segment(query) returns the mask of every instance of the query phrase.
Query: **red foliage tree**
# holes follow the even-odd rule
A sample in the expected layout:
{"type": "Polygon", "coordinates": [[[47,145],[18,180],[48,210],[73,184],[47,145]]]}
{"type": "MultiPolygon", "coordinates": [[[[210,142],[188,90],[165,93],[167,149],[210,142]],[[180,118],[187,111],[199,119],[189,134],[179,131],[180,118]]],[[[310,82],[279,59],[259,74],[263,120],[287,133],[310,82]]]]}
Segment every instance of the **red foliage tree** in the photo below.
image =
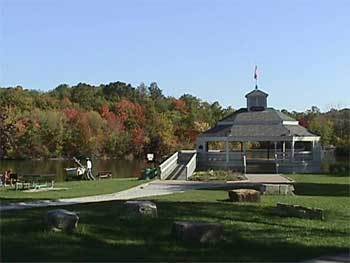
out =
{"type": "Polygon", "coordinates": [[[309,120],[304,117],[301,117],[299,120],[299,124],[304,127],[307,128],[309,127],[309,120]]]}
{"type": "Polygon", "coordinates": [[[146,140],[145,132],[143,128],[139,127],[138,127],[132,130],[132,141],[134,149],[136,154],[139,155],[143,152],[144,145],[146,140]]]}
{"type": "Polygon", "coordinates": [[[185,113],[187,111],[186,106],[186,102],[184,100],[178,99],[174,99],[172,102],[173,105],[176,110],[182,113],[185,113]]]}
{"type": "Polygon", "coordinates": [[[78,110],[70,108],[66,109],[63,110],[63,111],[66,116],[69,122],[70,121],[75,121],[77,119],[79,112],[78,110]]]}
{"type": "Polygon", "coordinates": [[[123,131],[125,130],[125,126],[124,126],[122,121],[119,119],[117,117],[114,113],[110,111],[108,105],[104,105],[101,110],[101,117],[107,121],[107,124],[108,126],[111,130],[119,132],[119,131],[123,131]]]}
{"type": "Polygon", "coordinates": [[[133,129],[137,127],[143,127],[145,124],[146,120],[144,108],[139,104],[138,103],[134,103],[126,99],[124,99],[117,103],[116,108],[116,114],[118,119],[123,123],[125,127],[129,129],[133,129]]]}

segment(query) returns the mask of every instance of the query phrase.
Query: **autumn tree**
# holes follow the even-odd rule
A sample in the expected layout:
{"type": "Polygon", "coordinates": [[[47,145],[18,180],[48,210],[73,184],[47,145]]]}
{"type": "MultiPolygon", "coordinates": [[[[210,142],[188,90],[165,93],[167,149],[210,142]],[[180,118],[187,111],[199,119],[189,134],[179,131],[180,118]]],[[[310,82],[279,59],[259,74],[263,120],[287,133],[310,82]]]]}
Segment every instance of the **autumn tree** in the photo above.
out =
{"type": "Polygon", "coordinates": [[[8,115],[6,112],[7,110],[4,108],[0,108],[0,159],[3,159],[4,157],[8,157],[7,155],[14,145],[14,143],[15,125],[9,120],[8,115]]]}

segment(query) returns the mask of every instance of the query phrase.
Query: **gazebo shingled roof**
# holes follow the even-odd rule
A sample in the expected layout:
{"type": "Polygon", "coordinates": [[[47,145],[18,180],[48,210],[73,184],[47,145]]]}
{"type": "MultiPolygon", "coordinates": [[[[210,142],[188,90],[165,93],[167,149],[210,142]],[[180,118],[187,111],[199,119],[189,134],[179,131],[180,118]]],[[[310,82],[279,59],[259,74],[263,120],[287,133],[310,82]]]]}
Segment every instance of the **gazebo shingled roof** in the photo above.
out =
{"type": "Polygon", "coordinates": [[[242,108],[219,121],[216,126],[199,135],[199,137],[220,137],[224,136],[247,137],[245,136],[254,137],[267,137],[265,136],[274,137],[287,137],[296,136],[300,137],[305,136],[316,136],[311,133],[305,128],[299,125],[296,120],[279,111],[272,108],[268,108],[262,111],[249,111],[245,108],[242,108]]]}
{"type": "Polygon", "coordinates": [[[241,108],[218,122],[218,123],[225,122],[233,122],[234,124],[243,123],[251,123],[249,124],[257,123],[274,122],[278,123],[282,121],[296,121],[296,120],[279,111],[272,108],[267,108],[266,110],[260,111],[249,111],[245,108],[241,108]]]}

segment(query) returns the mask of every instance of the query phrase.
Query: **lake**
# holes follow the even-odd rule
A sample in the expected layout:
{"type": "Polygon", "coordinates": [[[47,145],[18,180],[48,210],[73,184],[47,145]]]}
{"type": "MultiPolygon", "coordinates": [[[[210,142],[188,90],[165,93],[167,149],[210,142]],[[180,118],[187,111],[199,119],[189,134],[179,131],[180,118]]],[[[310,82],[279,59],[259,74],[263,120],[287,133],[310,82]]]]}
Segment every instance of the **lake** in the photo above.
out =
{"type": "MultiPolygon", "coordinates": [[[[77,166],[73,160],[0,160],[0,174],[4,172],[5,170],[12,169],[13,172],[20,174],[56,174],[56,181],[63,181],[65,178],[65,172],[64,168],[77,167],[77,166]]],[[[111,171],[114,178],[139,177],[142,171],[146,166],[146,163],[142,160],[134,160],[130,161],[126,160],[117,160],[110,159],[106,160],[93,160],[93,175],[97,174],[97,171],[111,171]]],[[[86,165],[86,160],[81,160],[82,165],[86,165]]]]}
{"type": "MultiPolygon", "coordinates": [[[[56,181],[63,181],[65,178],[65,172],[64,168],[77,167],[77,166],[73,160],[0,160],[0,174],[9,169],[19,174],[56,174],[56,181]]],[[[130,161],[126,160],[116,160],[112,159],[104,160],[95,159],[93,162],[93,172],[95,176],[98,171],[111,171],[114,178],[140,177],[142,171],[147,165],[145,161],[141,160],[134,160],[130,161]]],[[[345,161],[341,158],[335,158],[334,156],[331,158],[325,158],[322,167],[323,172],[328,172],[329,163],[341,163],[345,161]]],[[[86,165],[86,160],[81,160],[83,165],[86,165]]]]}

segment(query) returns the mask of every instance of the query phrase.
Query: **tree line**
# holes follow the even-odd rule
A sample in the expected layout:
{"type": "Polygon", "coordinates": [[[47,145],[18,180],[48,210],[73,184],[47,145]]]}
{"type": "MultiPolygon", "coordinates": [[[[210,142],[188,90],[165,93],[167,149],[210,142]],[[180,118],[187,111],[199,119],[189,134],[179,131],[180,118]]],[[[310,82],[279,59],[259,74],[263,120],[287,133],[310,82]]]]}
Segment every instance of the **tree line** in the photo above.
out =
{"type": "Polygon", "coordinates": [[[20,87],[0,88],[0,158],[45,158],[79,156],[111,157],[122,158],[142,157],[147,152],[154,152],[158,158],[179,149],[193,148],[196,136],[213,125],[220,119],[234,110],[230,108],[223,108],[218,102],[208,103],[186,93],[179,98],[165,96],[155,81],[148,86],[142,83],[137,87],[121,82],[115,82],[107,85],[95,86],[83,83],[71,87],[63,84],[48,92],[41,92],[20,87]]]}
{"type": "MultiPolygon", "coordinates": [[[[97,86],[81,83],[74,86],[63,84],[48,92],[40,92],[19,87],[0,88],[0,159],[8,158],[12,159],[27,158],[53,158],[77,156],[111,157],[120,158],[141,158],[148,152],[153,152],[158,158],[180,149],[194,149],[197,135],[215,125],[216,122],[234,111],[231,107],[224,108],[218,102],[210,103],[188,94],[176,98],[164,95],[155,81],[148,86],[142,83],[137,87],[121,82],[114,82],[97,86]]],[[[322,144],[327,145],[334,145],[345,153],[349,153],[349,119],[350,109],[337,110],[333,109],[325,113],[321,113],[316,106],[309,110],[304,112],[295,112],[281,111],[296,119],[304,126],[313,132],[322,136],[322,144]]]]}
{"type": "Polygon", "coordinates": [[[320,136],[321,136],[321,142],[323,146],[331,146],[336,147],[336,151],[338,155],[347,156],[349,157],[350,149],[350,109],[346,108],[340,109],[331,108],[328,112],[321,112],[319,108],[314,106],[304,112],[295,112],[297,111],[288,112],[286,109],[281,111],[286,114],[299,121],[299,124],[303,126],[312,132],[320,136]]]}

